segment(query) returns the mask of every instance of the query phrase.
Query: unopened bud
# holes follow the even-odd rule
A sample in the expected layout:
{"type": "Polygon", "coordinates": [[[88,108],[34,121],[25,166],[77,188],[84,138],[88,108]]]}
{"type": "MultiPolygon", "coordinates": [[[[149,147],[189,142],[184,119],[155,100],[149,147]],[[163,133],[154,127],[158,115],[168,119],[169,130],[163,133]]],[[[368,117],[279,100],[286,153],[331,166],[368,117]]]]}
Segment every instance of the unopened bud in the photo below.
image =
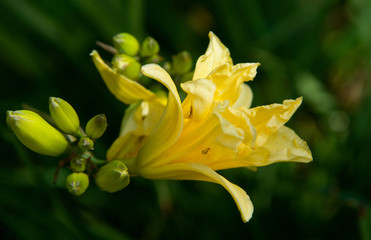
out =
{"type": "Polygon", "coordinates": [[[141,48],[140,53],[142,57],[150,57],[157,54],[159,52],[160,48],[158,43],[155,39],[151,37],[147,37],[143,42],[141,48]]]}
{"type": "Polygon", "coordinates": [[[70,193],[75,195],[78,196],[82,195],[87,189],[89,185],[89,178],[87,174],[83,173],[73,173],[69,175],[66,180],[66,187],[70,193]]]}
{"type": "Polygon", "coordinates": [[[104,133],[107,127],[107,120],[105,115],[103,114],[99,114],[89,120],[86,126],[86,134],[92,139],[97,139],[101,137],[104,133]]]}
{"type": "Polygon", "coordinates": [[[155,63],[157,64],[164,59],[160,56],[156,54],[154,55],[153,55],[144,59],[143,62],[145,64],[155,63]]]}
{"type": "Polygon", "coordinates": [[[79,129],[79,125],[80,125],[78,116],[76,112],[72,106],[66,101],[60,98],[54,97],[50,97],[49,100],[49,107],[50,113],[55,123],[61,130],[67,134],[76,134],[79,129]]]}
{"type": "Polygon", "coordinates": [[[118,160],[114,160],[101,167],[97,173],[95,181],[100,190],[105,191],[112,193],[121,190],[127,186],[129,184],[130,180],[128,170],[125,164],[118,160]]]}
{"type": "Polygon", "coordinates": [[[87,159],[83,157],[75,157],[73,158],[72,158],[70,162],[70,166],[72,169],[73,170],[77,172],[82,172],[86,170],[87,159]]]}
{"type": "Polygon", "coordinates": [[[93,140],[92,140],[88,137],[84,137],[80,138],[80,139],[78,143],[79,147],[81,147],[81,148],[86,150],[90,150],[94,149],[94,144],[93,140]]]}
{"type": "Polygon", "coordinates": [[[172,67],[170,62],[166,61],[163,65],[163,67],[162,65],[163,69],[167,71],[168,72],[170,72],[172,67]]]}
{"type": "Polygon", "coordinates": [[[192,72],[188,72],[182,76],[180,82],[183,83],[187,82],[188,81],[192,80],[194,74],[193,70],[192,72]]]}
{"type": "Polygon", "coordinates": [[[118,54],[113,57],[112,61],[113,69],[117,72],[131,79],[137,79],[139,76],[141,68],[141,64],[138,62],[132,57],[125,54],[118,54]]]}
{"type": "Polygon", "coordinates": [[[42,117],[32,111],[24,110],[18,111],[7,111],[7,123],[12,130],[20,141],[27,147],[35,152],[45,155],[52,156],[58,156],[65,152],[69,144],[64,135],[48,123],[42,117]]]}
{"type": "Polygon", "coordinates": [[[119,53],[123,53],[127,54],[131,56],[135,56],[138,53],[139,49],[139,43],[137,39],[132,35],[128,33],[119,33],[113,37],[113,43],[115,47],[119,53]]]}
{"type": "Polygon", "coordinates": [[[193,62],[190,53],[186,51],[184,51],[172,57],[172,70],[174,74],[178,75],[182,75],[186,73],[191,70],[193,62]]]}

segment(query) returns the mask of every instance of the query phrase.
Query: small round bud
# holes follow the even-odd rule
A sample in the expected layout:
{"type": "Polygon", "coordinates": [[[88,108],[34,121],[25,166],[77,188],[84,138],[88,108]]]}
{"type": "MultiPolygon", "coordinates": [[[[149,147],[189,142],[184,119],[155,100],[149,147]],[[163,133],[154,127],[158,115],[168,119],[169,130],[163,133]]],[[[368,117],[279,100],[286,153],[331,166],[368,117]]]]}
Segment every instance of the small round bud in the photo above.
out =
{"type": "Polygon", "coordinates": [[[84,172],[86,169],[87,159],[83,157],[75,157],[71,159],[70,164],[71,169],[77,172],[84,172]]]}
{"type": "Polygon", "coordinates": [[[77,114],[73,107],[67,102],[64,100],[60,98],[54,97],[50,97],[49,100],[49,110],[52,117],[55,123],[61,130],[67,134],[75,134],[78,132],[80,123],[79,124],[79,119],[77,114]]]}
{"type": "Polygon", "coordinates": [[[117,72],[131,79],[137,79],[139,76],[141,68],[141,64],[134,59],[134,58],[129,56],[125,54],[116,54],[112,60],[113,69],[117,72]]]}
{"type": "Polygon", "coordinates": [[[20,141],[27,147],[37,153],[50,156],[58,156],[65,152],[69,145],[64,135],[52,126],[47,122],[40,116],[32,111],[24,110],[18,111],[7,111],[7,123],[12,130],[20,141]]]}
{"type": "Polygon", "coordinates": [[[124,53],[130,55],[130,56],[134,56],[138,53],[139,49],[139,43],[137,39],[132,35],[128,33],[119,33],[113,37],[113,43],[115,48],[116,48],[119,53],[124,53]]]}
{"type": "Polygon", "coordinates": [[[157,54],[159,52],[160,48],[158,43],[155,39],[151,37],[147,37],[143,42],[141,48],[140,53],[142,57],[150,57],[157,54]]]}
{"type": "Polygon", "coordinates": [[[105,115],[103,114],[99,114],[89,120],[86,126],[86,134],[92,139],[97,139],[101,137],[104,133],[107,127],[107,120],[105,115]]]}
{"type": "Polygon", "coordinates": [[[70,193],[75,195],[78,196],[82,195],[87,189],[89,185],[89,178],[87,174],[83,173],[73,173],[69,175],[66,180],[66,187],[70,193]]]}
{"type": "Polygon", "coordinates": [[[101,167],[97,173],[95,181],[100,190],[105,191],[112,193],[121,190],[126,187],[129,183],[130,179],[127,167],[126,168],[125,164],[118,160],[114,160],[101,167]]]}
{"type": "Polygon", "coordinates": [[[190,53],[186,51],[184,51],[172,57],[172,69],[174,74],[178,75],[182,75],[186,73],[191,70],[193,62],[190,53]]]}
{"type": "Polygon", "coordinates": [[[81,137],[78,143],[79,147],[83,148],[81,149],[89,150],[93,150],[94,148],[94,144],[93,140],[92,140],[88,137],[81,137]]]}

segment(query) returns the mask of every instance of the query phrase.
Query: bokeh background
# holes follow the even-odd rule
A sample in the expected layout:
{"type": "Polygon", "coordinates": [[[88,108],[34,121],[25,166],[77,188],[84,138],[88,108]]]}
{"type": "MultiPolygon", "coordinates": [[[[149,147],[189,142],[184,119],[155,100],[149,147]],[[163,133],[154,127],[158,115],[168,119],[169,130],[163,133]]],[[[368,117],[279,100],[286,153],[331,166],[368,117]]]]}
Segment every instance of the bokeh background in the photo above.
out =
{"type": "Polygon", "coordinates": [[[316,0],[312,1],[238,0],[234,1],[156,0],[78,0],[54,1],[0,0],[0,111],[3,116],[0,120],[0,238],[7,239],[371,239],[371,101],[370,93],[371,51],[371,2],[367,0],[316,0]],[[230,50],[234,62],[261,62],[257,76],[251,84],[254,94],[253,106],[281,102],[286,99],[304,96],[304,103],[288,124],[308,143],[315,159],[310,164],[280,163],[264,167],[255,172],[243,168],[221,171],[224,176],[247,191],[255,206],[254,216],[249,223],[243,224],[238,211],[229,193],[217,184],[187,181],[156,181],[134,178],[126,189],[114,194],[100,192],[93,183],[82,197],[71,196],[64,188],[64,178],[69,171],[62,171],[56,185],[52,184],[53,174],[59,159],[40,156],[22,146],[5,124],[5,111],[21,109],[26,104],[44,111],[48,111],[48,96],[59,96],[74,105],[84,125],[95,114],[106,113],[110,126],[97,145],[96,155],[101,158],[117,135],[125,106],[110,94],[93,65],[89,53],[94,49],[102,51],[94,42],[98,40],[110,44],[113,35],[120,32],[130,32],[142,40],[149,34],[160,42],[162,55],[168,58],[179,51],[188,50],[195,60],[206,50],[209,30],[213,30],[230,50]]]}

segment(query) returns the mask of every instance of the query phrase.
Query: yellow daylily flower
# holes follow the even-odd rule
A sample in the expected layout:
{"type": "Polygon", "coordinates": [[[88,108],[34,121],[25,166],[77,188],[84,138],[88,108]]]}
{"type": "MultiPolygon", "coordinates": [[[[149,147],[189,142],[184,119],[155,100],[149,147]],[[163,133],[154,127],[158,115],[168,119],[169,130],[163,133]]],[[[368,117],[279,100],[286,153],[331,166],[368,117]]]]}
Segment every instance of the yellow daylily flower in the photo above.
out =
{"type": "MultiPolygon", "coordinates": [[[[244,83],[252,80],[255,76],[259,63],[246,63],[233,65],[229,51],[212,32],[209,33],[210,42],[205,54],[198,59],[195,70],[193,80],[181,85],[182,89],[188,94],[185,100],[181,101],[174,82],[166,71],[156,64],[150,64],[142,67],[143,75],[156,80],[165,86],[169,92],[167,101],[160,101],[155,98],[148,98],[129,107],[124,118],[120,136],[109,149],[107,156],[107,160],[124,159],[131,175],[137,175],[150,179],[191,180],[197,180],[217,183],[223,186],[231,195],[235,201],[244,222],[250,221],[253,211],[253,206],[247,193],[238,186],[232,183],[216,172],[217,170],[241,167],[258,167],[283,161],[308,162],[312,160],[312,155],[305,141],[296,135],[294,131],[284,126],[302,102],[301,98],[294,100],[285,100],[283,103],[251,108],[252,92],[249,86],[244,83]]],[[[123,99],[136,95],[135,90],[127,96],[115,96],[123,99]]],[[[137,88],[138,95],[142,93],[142,89],[137,88]]]]}

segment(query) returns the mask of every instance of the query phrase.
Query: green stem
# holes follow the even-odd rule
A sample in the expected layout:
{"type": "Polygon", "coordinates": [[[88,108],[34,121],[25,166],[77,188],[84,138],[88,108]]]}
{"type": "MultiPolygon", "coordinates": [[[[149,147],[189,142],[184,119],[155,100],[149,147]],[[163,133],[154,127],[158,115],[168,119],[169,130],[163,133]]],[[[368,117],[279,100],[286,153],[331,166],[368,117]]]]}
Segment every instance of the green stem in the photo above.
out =
{"type": "Polygon", "coordinates": [[[92,163],[98,166],[100,166],[108,162],[105,160],[98,159],[93,156],[90,158],[90,159],[92,163]]]}

